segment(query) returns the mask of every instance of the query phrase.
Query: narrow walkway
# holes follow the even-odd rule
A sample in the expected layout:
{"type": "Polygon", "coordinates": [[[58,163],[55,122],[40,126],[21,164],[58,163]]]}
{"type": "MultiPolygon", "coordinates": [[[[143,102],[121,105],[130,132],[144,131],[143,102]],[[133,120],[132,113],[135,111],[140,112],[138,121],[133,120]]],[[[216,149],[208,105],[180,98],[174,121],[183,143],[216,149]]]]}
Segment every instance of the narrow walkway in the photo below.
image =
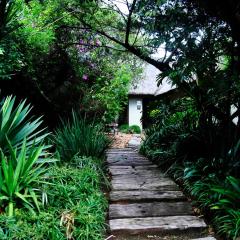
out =
{"type": "MultiPolygon", "coordinates": [[[[116,239],[187,239],[198,238],[206,236],[207,227],[204,221],[193,214],[192,207],[178,187],[173,181],[162,174],[156,165],[152,164],[148,159],[138,154],[135,149],[127,148],[121,149],[109,149],[107,155],[107,161],[112,179],[111,183],[112,187],[110,194],[109,219],[109,225],[111,233],[117,237],[116,239]],[[165,238],[166,235],[177,234],[178,238],[165,238]],[[133,238],[122,236],[130,236],[136,234],[133,238]]],[[[202,238],[208,240],[215,238],[202,238]]]]}

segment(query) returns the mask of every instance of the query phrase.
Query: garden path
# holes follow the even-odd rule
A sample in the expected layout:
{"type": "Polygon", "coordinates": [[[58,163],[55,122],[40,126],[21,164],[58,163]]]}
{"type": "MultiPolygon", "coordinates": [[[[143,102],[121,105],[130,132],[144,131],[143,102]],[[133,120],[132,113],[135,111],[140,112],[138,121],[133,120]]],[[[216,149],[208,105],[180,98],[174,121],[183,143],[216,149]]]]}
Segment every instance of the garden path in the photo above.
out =
{"type": "MultiPolygon", "coordinates": [[[[194,215],[191,204],[179,189],[175,182],[174,182],[163,174],[156,165],[155,165],[146,158],[140,155],[136,150],[129,148],[110,148],[107,153],[107,158],[108,166],[111,177],[111,190],[109,199],[110,203],[109,208],[109,225],[111,234],[117,236],[113,239],[125,240],[126,239],[153,239],[188,239],[204,237],[207,233],[207,226],[204,220],[194,215]]],[[[203,239],[209,240],[214,238],[208,237],[203,239]]]]}

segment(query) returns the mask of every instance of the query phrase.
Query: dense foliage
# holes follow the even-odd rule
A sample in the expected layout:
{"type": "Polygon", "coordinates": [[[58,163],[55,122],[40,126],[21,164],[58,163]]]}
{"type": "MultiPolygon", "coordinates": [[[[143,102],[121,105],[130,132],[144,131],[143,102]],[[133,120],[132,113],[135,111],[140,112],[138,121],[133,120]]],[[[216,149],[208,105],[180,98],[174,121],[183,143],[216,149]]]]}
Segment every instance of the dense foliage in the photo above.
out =
{"type": "Polygon", "coordinates": [[[141,147],[141,152],[149,157],[159,165],[169,174],[184,187],[186,191],[195,201],[197,207],[211,219],[213,225],[219,234],[223,235],[227,239],[236,239],[239,235],[239,207],[238,203],[239,199],[238,195],[240,183],[239,180],[239,142],[229,148],[225,155],[222,155],[223,147],[220,147],[222,142],[221,135],[216,131],[220,130],[216,127],[207,133],[207,139],[213,140],[205,142],[206,136],[202,134],[202,130],[199,119],[200,113],[197,109],[194,101],[189,98],[184,98],[173,101],[172,103],[160,102],[154,104],[153,110],[149,112],[153,122],[156,122],[150,128],[146,130],[146,138],[141,147]]]}
{"type": "Polygon", "coordinates": [[[43,208],[39,214],[34,214],[23,209],[19,210],[14,218],[9,218],[4,215],[0,215],[0,239],[20,239],[18,240],[30,239],[42,240],[43,239],[54,239],[58,240],[69,239],[79,239],[83,240],[90,239],[98,240],[103,239],[103,237],[105,226],[105,211],[107,206],[107,202],[103,194],[100,189],[101,183],[101,176],[96,170],[97,165],[94,160],[82,158],[79,162],[86,159],[85,163],[92,161],[92,166],[83,164],[81,168],[71,167],[54,167],[49,169],[50,181],[52,184],[46,186],[45,190],[48,196],[47,201],[47,205],[43,208]]]}
{"type": "Polygon", "coordinates": [[[60,157],[63,162],[67,162],[72,161],[75,155],[79,155],[89,157],[89,156],[98,158],[102,157],[104,152],[108,146],[110,142],[106,135],[104,134],[104,130],[103,126],[85,118],[83,118],[74,112],[73,111],[71,120],[65,121],[63,120],[60,128],[57,129],[53,137],[53,142],[56,146],[56,150],[60,157]]]}
{"type": "MultiPolygon", "coordinates": [[[[30,99],[36,106],[35,111],[46,113],[45,116],[52,128],[55,125],[59,115],[68,115],[73,107],[84,113],[88,113],[91,116],[96,115],[105,122],[110,122],[116,119],[125,104],[130,81],[140,72],[140,65],[134,57],[121,51],[116,52],[113,45],[100,36],[89,33],[85,27],[81,26],[70,9],[74,1],[41,1],[35,0],[29,1],[18,0],[14,1],[6,1],[6,5],[1,7],[4,15],[1,29],[5,32],[0,39],[0,57],[1,61],[0,66],[1,91],[4,95],[13,94],[30,99]]],[[[83,3],[78,7],[84,11],[90,6],[83,3]]]]}
{"type": "MultiPolygon", "coordinates": [[[[167,0],[157,1],[140,1],[136,0],[126,3],[126,13],[119,10],[118,5],[111,1],[105,1],[97,8],[90,8],[91,16],[78,14],[79,22],[90,28],[92,32],[102,35],[144,60],[153,65],[161,71],[158,80],[159,84],[166,79],[183,92],[191,104],[187,107],[184,102],[179,101],[171,104],[171,100],[166,104],[160,104],[155,110],[156,118],[152,127],[146,131],[146,140],[141,150],[149,156],[158,161],[161,165],[170,170],[181,183],[187,184],[186,176],[193,174],[193,180],[188,186],[191,193],[194,189],[196,199],[201,198],[202,193],[205,197],[204,200],[208,210],[215,211],[219,203],[228,205],[227,194],[225,184],[229,186],[229,180],[238,187],[239,168],[240,110],[239,112],[240,40],[238,25],[239,5],[238,1],[231,1],[227,3],[223,1],[180,0],[176,1],[167,0]],[[94,13],[101,12],[101,6],[103,11],[107,8],[106,20],[111,14],[118,16],[122,21],[107,21],[97,22],[94,13]],[[216,190],[217,199],[210,203],[213,188],[223,188],[222,192],[216,190]],[[224,180],[224,186],[215,187],[214,183],[224,180]],[[154,57],[150,54],[163,51],[163,54],[154,55],[154,57]],[[205,178],[208,182],[210,191],[207,191],[205,178]],[[118,29],[117,35],[113,29],[118,29]]],[[[215,227],[225,238],[236,239],[239,234],[239,221],[238,214],[239,208],[230,207],[228,211],[216,211],[215,227]]],[[[236,199],[230,200],[233,204],[236,199]]]]}
{"type": "Polygon", "coordinates": [[[17,147],[21,146],[24,139],[26,139],[26,145],[28,146],[33,144],[37,146],[43,139],[47,137],[49,133],[44,133],[45,129],[40,127],[42,123],[41,117],[36,119],[29,115],[31,114],[31,105],[27,105],[25,101],[20,102],[17,106],[15,99],[11,96],[4,99],[0,105],[0,120],[1,124],[0,135],[0,147],[4,153],[8,147],[7,143],[9,140],[13,147],[17,147]]]}
{"type": "MultiPolygon", "coordinates": [[[[0,91],[4,96],[13,94],[23,98],[27,97],[36,105],[35,112],[44,112],[50,127],[55,128],[59,115],[67,117],[73,108],[83,116],[87,115],[87,122],[76,118],[67,122],[56,131],[52,143],[57,150],[62,161],[74,166],[63,167],[64,171],[78,178],[74,173],[79,171],[88,178],[88,169],[94,175],[97,168],[75,169],[78,155],[100,157],[108,144],[98,123],[103,122],[109,123],[116,120],[124,106],[130,81],[141,72],[139,63],[134,55],[161,70],[158,80],[159,84],[166,79],[184,93],[185,98],[178,101],[158,102],[149,114],[153,124],[146,132],[146,138],[141,151],[156,161],[177,179],[195,199],[203,211],[211,213],[215,227],[225,238],[236,239],[239,235],[239,197],[234,193],[239,192],[240,98],[239,86],[240,66],[239,1],[171,0],[140,0],[126,1],[125,11],[121,11],[117,1],[107,0],[101,1],[51,0],[41,1],[7,0],[0,2],[0,91]],[[96,124],[92,120],[94,115],[96,124]]],[[[39,160],[46,154],[47,144],[42,142],[47,136],[39,127],[41,119],[33,120],[28,118],[29,107],[23,101],[17,105],[14,98],[8,97],[1,103],[0,120],[1,176],[4,180],[1,186],[2,212],[9,211],[9,216],[14,214],[13,207],[26,206],[17,212],[19,221],[13,222],[7,220],[8,226],[1,222],[3,238],[24,239],[28,223],[36,221],[41,223],[32,234],[44,238],[62,239],[64,235],[63,231],[56,227],[56,218],[41,216],[57,216],[58,210],[52,201],[52,211],[38,216],[29,214],[29,219],[23,219],[21,211],[26,212],[25,208],[35,209],[43,207],[33,190],[38,188],[35,184],[35,174],[39,166],[41,174],[49,167],[46,163],[38,165],[39,160]],[[25,182],[22,178],[29,170],[27,166],[31,166],[31,180],[25,182]],[[50,219],[51,227],[41,227],[46,224],[46,219],[50,219]],[[21,231],[14,230],[19,223],[21,231]],[[23,192],[27,194],[28,199],[24,198],[23,192]],[[23,234],[21,238],[14,234],[23,234]],[[50,234],[49,229],[55,229],[50,234]]],[[[97,239],[102,228],[103,215],[102,210],[96,225],[86,225],[86,231],[72,233],[81,239],[93,238],[92,234],[97,234],[97,239]]],[[[73,213],[81,217],[80,208],[65,214],[71,219],[73,213]]],[[[55,174],[53,169],[45,174],[61,175],[62,167],[58,167],[55,174]]],[[[80,201],[73,196],[75,208],[80,203],[87,204],[92,201],[80,201]]],[[[64,221],[68,229],[72,229],[72,223],[64,221]]],[[[102,197],[93,196],[93,200],[102,201],[102,197]]],[[[52,193],[52,199],[60,193],[52,193]]],[[[54,191],[49,184],[49,192],[54,191]]],[[[66,187],[67,195],[71,189],[66,187]]],[[[79,219],[77,226],[83,224],[79,219]]]]}
{"type": "Polygon", "coordinates": [[[55,136],[51,137],[54,141],[47,139],[49,133],[44,133],[45,129],[39,128],[42,122],[39,117],[34,121],[31,116],[31,107],[23,101],[19,105],[15,104],[15,98],[7,97],[1,104],[0,133],[1,138],[0,155],[0,201],[1,205],[0,228],[0,239],[7,239],[102,239],[105,227],[105,213],[107,202],[101,189],[104,178],[103,165],[103,153],[109,142],[108,138],[104,134],[100,125],[96,125],[92,122],[87,123],[86,119],[82,119],[74,113],[71,120],[62,123],[62,129],[58,128],[55,136]],[[52,163],[57,161],[47,152],[57,149],[57,153],[52,152],[57,158],[59,167],[52,163]],[[52,141],[52,147],[46,143],[52,141]],[[94,156],[94,158],[84,156],[94,156]]]}

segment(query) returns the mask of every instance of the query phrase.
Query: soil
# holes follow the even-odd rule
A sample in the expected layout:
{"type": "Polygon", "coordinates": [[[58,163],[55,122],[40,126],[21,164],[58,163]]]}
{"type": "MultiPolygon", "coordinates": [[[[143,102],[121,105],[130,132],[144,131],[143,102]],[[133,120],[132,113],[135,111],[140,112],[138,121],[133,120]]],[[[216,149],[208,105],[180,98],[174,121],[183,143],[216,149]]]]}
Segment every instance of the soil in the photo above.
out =
{"type": "Polygon", "coordinates": [[[111,146],[111,148],[123,148],[127,147],[128,143],[132,137],[132,134],[118,133],[114,135],[110,135],[110,136],[113,140],[113,142],[111,146]]]}

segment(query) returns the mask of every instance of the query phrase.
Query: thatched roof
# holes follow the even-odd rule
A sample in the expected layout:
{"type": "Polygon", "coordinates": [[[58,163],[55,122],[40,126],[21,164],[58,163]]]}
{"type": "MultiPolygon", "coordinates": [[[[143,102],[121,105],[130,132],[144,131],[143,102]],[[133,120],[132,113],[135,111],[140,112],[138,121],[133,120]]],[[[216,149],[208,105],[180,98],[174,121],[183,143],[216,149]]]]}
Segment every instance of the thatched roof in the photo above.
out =
{"type": "Polygon", "coordinates": [[[153,66],[149,64],[144,64],[144,70],[139,80],[132,83],[132,84],[129,91],[129,95],[150,95],[157,96],[165,93],[175,88],[176,87],[172,87],[170,83],[166,80],[164,79],[162,84],[158,87],[157,85],[157,81],[156,80],[157,76],[160,72],[158,69],[153,66]]]}

